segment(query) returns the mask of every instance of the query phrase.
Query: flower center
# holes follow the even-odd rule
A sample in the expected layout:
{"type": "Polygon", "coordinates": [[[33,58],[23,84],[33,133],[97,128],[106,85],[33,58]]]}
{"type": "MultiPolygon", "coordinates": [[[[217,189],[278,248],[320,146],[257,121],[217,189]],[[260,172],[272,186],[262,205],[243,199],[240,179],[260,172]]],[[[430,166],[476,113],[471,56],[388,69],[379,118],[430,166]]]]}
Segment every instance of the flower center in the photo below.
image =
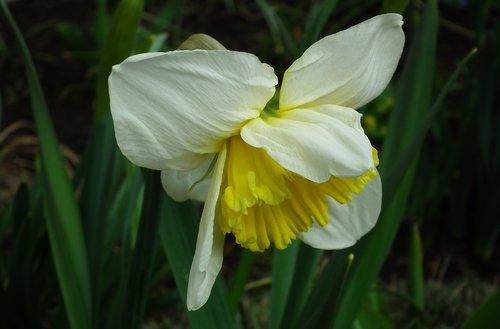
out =
{"type": "Polygon", "coordinates": [[[232,233],[239,244],[254,251],[263,251],[273,243],[277,249],[284,249],[295,239],[298,233],[307,231],[311,226],[314,219],[321,227],[329,222],[328,207],[328,196],[342,203],[351,202],[353,193],[360,193],[368,181],[376,175],[376,170],[370,170],[360,177],[354,178],[340,178],[332,177],[325,183],[315,183],[285,169],[278,164],[268,155],[264,149],[255,148],[245,143],[239,135],[230,138],[228,142],[228,153],[225,166],[221,190],[220,211],[218,218],[219,227],[226,233],[232,233]]]}

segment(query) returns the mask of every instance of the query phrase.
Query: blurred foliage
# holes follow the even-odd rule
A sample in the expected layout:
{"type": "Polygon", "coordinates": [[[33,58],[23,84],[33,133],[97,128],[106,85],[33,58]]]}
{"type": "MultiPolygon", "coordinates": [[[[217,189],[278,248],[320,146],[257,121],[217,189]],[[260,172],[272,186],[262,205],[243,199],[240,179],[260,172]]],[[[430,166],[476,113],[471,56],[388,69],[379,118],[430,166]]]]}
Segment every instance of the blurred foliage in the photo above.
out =
{"type": "Polygon", "coordinates": [[[496,206],[500,196],[500,139],[496,133],[500,124],[500,85],[495,81],[500,74],[500,3],[496,1],[448,0],[444,1],[394,0],[323,0],[284,2],[267,0],[247,1],[232,0],[186,1],[133,0],[61,1],[0,1],[4,13],[0,21],[0,183],[0,328],[312,328],[458,328],[471,315],[462,328],[478,328],[481,323],[500,327],[492,315],[498,307],[498,238],[500,222],[496,206]],[[133,53],[172,50],[193,33],[209,33],[229,49],[251,52],[274,67],[278,76],[309,46],[318,39],[388,10],[403,13],[407,41],[400,67],[386,92],[362,109],[364,129],[381,153],[386,209],[377,228],[353,248],[325,254],[297,242],[286,251],[254,255],[227,243],[226,262],[207,306],[196,312],[183,313],[188,270],[194,250],[198,213],[193,203],[176,204],[162,192],[156,173],[141,171],[126,161],[116,147],[108,107],[106,79],[111,66],[133,53]],[[21,29],[16,36],[8,19],[7,3],[21,29]],[[462,61],[474,47],[479,51],[468,63],[462,61]],[[37,136],[24,121],[36,119],[37,136]],[[489,295],[494,295],[484,305],[473,311],[489,295]]]}

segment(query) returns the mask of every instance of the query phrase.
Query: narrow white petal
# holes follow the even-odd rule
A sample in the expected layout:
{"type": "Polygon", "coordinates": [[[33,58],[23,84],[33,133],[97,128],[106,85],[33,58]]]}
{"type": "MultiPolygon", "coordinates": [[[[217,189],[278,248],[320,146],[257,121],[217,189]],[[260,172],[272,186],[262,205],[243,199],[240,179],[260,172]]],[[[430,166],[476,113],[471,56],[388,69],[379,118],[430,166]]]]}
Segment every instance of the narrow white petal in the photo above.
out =
{"type": "Polygon", "coordinates": [[[320,40],[307,49],[301,57],[295,61],[285,73],[280,94],[280,108],[287,109],[298,107],[308,107],[326,104],[334,104],[354,108],[359,108],[379,95],[387,86],[397,66],[404,44],[404,34],[401,27],[403,23],[401,14],[384,14],[372,18],[348,29],[326,37],[320,40]]]}
{"type": "Polygon", "coordinates": [[[216,209],[220,191],[227,151],[224,145],[217,159],[215,166],[206,201],[201,218],[195,252],[189,276],[189,280],[187,294],[187,308],[190,310],[196,310],[203,306],[209,298],[213,285],[222,266],[223,256],[224,235],[221,229],[215,223],[216,209]]]}
{"type": "Polygon", "coordinates": [[[329,211],[330,221],[326,226],[322,227],[314,222],[312,227],[306,232],[299,234],[299,238],[304,242],[313,247],[321,249],[340,249],[348,247],[354,244],[376,224],[381,209],[382,193],[382,187],[379,175],[378,175],[368,182],[363,191],[359,194],[355,194],[352,201],[345,204],[341,204],[330,198],[329,211]]]}
{"type": "Polygon", "coordinates": [[[190,199],[200,201],[205,201],[212,175],[212,167],[215,160],[216,162],[215,153],[210,155],[207,155],[206,160],[198,167],[192,170],[182,170],[166,169],[161,172],[161,177],[163,186],[168,195],[178,202],[181,202],[190,199]]]}
{"type": "Polygon", "coordinates": [[[312,109],[296,109],[282,112],[279,117],[272,117],[264,119],[259,118],[251,121],[242,128],[241,135],[245,142],[257,148],[264,148],[271,157],[281,166],[306,178],[315,182],[323,182],[329,179],[332,175],[338,177],[357,177],[374,167],[371,144],[361,128],[360,119],[361,115],[353,109],[330,105],[326,105],[312,109]]]}
{"type": "Polygon", "coordinates": [[[261,110],[274,93],[277,79],[272,68],[262,63],[252,54],[223,50],[194,50],[144,54],[130,57],[122,63],[113,67],[109,80],[110,101],[117,141],[122,151],[134,164],[151,169],[192,169],[200,166],[206,157],[198,154],[217,153],[225,139],[237,133],[244,122],[258,116],[261,110]]]}

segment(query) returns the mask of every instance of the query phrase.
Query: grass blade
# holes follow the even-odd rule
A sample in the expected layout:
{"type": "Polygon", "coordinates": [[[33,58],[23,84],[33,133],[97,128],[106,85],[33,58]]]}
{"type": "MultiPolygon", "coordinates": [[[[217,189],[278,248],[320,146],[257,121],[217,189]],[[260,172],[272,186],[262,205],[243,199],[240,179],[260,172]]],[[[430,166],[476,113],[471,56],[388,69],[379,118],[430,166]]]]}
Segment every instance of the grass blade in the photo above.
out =
{"type": "Polygon", "coordinates": [[[268,329],[279,329],[283,321],[283,316],[290,289],[292,282],[299,249],[300,241],[295,241],[284,250],[279,250],[275,249],[273,252],[273,257],[272,280],[270,300],[269,320],[268,329]]]}
{"type": "Polygon", "coordinates": [[[110,31],[103,52],[97,79],[96,112],[96,120],[101,121],[109,111],[109,98],[107,86],[108,82],[108,77],[111,72],[112,65],[119,63],[129,56],[132,48],[140,18],[142,14],[143,6],[143,0],[122,0],[119,4],[114,15],[110,31]]]}
{"type": "Polygon", "coordinates": [[[144,169],[143,173],[145,184],[144,198],[138,234],[130,266],[127,274],[124,278],[120,292],[117,298],[118,302],[108,324],[108,328],[125,328],[135,329],[139,328],[143,320],[148,291],[149,291],[149,281],[151,277],[153,262],[157,244],[157,235],[160,219],[162,216],[161,210],[163,190],[161,183],[159,172],[144,169]]]}
{"type": "MultiPolygon", "coordinates": [[[[423,249],[419,231],[418,224],[414,223],[411,231],[409,251],[409,273],[408,277],[409,281],[409,294],[414,306],[419,313],[422,314],[424,309],[424,285],[423,262],[423,249]]],[[[421,320],[417,319],[416,328],[421,328],[421,320]]]]}
{"type": "Polygon", "coordinates": [[[304,37],[300,44],[299,49],[300,55],[310,46],[319,39],[322,32],[328,20],[336,6],[338,2],[337,0],[324,0],[319,4],[315,4],[311,10],[308,16],[306,25],[305,30],[304,37]]]}
{"type": "MultiPolygon", "coordinates": [[[[109,220],[107,211],[118,189],[119,180],[124,175],[124,159],[116,145],[111,117],[109,109],[108,80],[112,65],[119,63],[130,54],[142,11],[143,5],[142,0],[122,0],[118,5],[107,37],[107,41],[103,47],[97,81],[96,110],[89,141],[83,160],[83,174],[85,178],[81,196],[81,206],[86,238],[91,277],[92,290],[94,291],[93,300],[94,327],[97,327],[109,316],[103,312],[106,301],[101,299],[106,288],[102,280],[106,276],[103,272],[103,265],[108,254],[103,252],[105,241],[105,232],[109,231],[108,226],[112,224],[109,220]]],[[[107,31],[105,15],[106,0],[98,1],[99,7],[99,29],[98,34],[107,31]]]]}
{"type": "Polygon", "coordinates": [[[334,321],[332,328],[341,329],[351,325],[355,314],[370,284],[374,280],[390,249],[406,205],[416,167],[421,142],[429,129],[442,101],[466,64],[474,54],[475,50],[466,56],[455,70],[442,90],[435,103],[427,113],[422,112],[421,108],[429,108],[433,71],[433,62],[436,40],[438,14],[436,1],[429,1],[426,6],[415,41],[412,46],[402,79],[402,84],[391,122],[390,133],[384,145],[380,171],[383,181],[383,191],[384,197],[383,210],[377,225],[371,232],[354,247],[355,253],[359,254],[359,261],[354,263],[351,274],[348,279],[344,291],[332,317],[334,321]],[[399,174],[389,175],[392,171],[399,174]]]}
{"type": "Polygon", "coordinates": [[[329,317],[334,307],[344,283],[353,261],[353,256],[348,249],[343,249],[334,254],[318,279],[315,286],[301,311],[298,323],[294,328],[299,329],[305,329],[327,328],[330,321],[329,317]]]}
{"type": "Polygon", "coordinates": [[[297,54],[297,47],[288,29],[284,25],[281,19],[277,14],[275,9],[265,0],[255,0],[260,9],[269,27],[270,32],[274,42],[278,46],[283,46],[288,54],[297,54]]]}
{"type": "Polygon", "coordinates": [[[251,270],[255,253],[247,249],[242,250],[242,254],[235,277],[230,292],[229,300],[232,308],[235,314],[237,312],[238,306],[251,270]]]}
{"type": "Polygon", "coordinates": [[[107,6],[107,0],[97,0],[96,7],[96,30],[95,37],[97,46],[101,49],[104,44],[108,29],[109,20],[107,6]]]}
{"type": "Polygon", "coordinates": [[[407,5],[408,7],[409,0],[384,0],[382,4],[381,14],[382,13],[396,13],[403,14],[406,9],[407,5]]]}
{"type": "Polygon", "coordinates": [[[299,319],[301,310],[303,310],[307,300],[310,294],[315,281],[319,263],[323,255],[323,250],[313,248],[305,244],[301,243],[299,249],[294,274],[283,317],[283,318],[287,320],[282,322],[281,329],[292,328],[297,324],[299,319]]]}
{"type": "MultiPolygon", "coordinates": [[[[436,42],[437,22],[437,1],[428,1],[423,17],[403,73],[402,84],[397,104],[391,119],[389,140],[384,144],[383,155],[386,167],[384,172],[388,172],[387,166],[394,162],[411,140],[416,129],[422,123],[422,108],[429,108],[433,75],[433,62],[436,42]]],[[[322,309],[330,320],[330,327],[336,329],[350,328],[370,285],[375,278],[389,250],[398,228],[402,210],[411,185],[413,175],[412,172],[417,164],[414,160],[406,174],[405,179],[400,186],[404,186],[405,190],[400,192],[399,197],[393,205],[401,205],[401,208],[389,209],[382,214],[376,227],[356,245],[352,249],[357,258],[352,267],[350,274],[347,278],[344,287],[338,296],[332,294],[325,305],[335,305],[333,312],[329,309],[322,309]]],[[[385,207],[387,202],[384,190],[385,207]]],[[[326,272],[322,276],[330,274],[326,272]]]]}
{"type": "Polygon", "coordinates": [[[475,312],[465,323],[460,329],[496,329],[500,327],[500,292],[497,292],[492,296],[483,304],[478,308],[475,312]]]}
{"type": "Polygon", "coordinates": [[[389,319],[382,314],[372,309],[367,305],[363,304],[357,316],[352,329],[396,329],[396,327],[391,323],[389,319]]]}
{"type": "Polygon", "coordinates": [[[41,87],[29,52],[22,36],[4,1],[0,1],[0,5],[8,23],[14,32],[18,44],[21,50],[26,67],[30,94],[39,139],[44,210],[52,254],[71,329],[87,329],[91,327],[91,293],[86,253],[79,213],[70,181],[65,169],[63,159],[51,121],[41,87]]]}
{"type": "Polygon", "coordinates": [[[394,164],[390,171],[384,175],[384,197],[387,199],[392,199],[396,191],[398,184],[403,178],[406,172],[406,168],[410,165],[415,153],[415,151],[424,140],[427,133],[430,129],[439,110],[446,96],[462,71],[477,52],[477,49],[474,49],[466,55],[459,64],[448,80],[425,117],[422,123],[413,136],[411,141],[394,164]]]}

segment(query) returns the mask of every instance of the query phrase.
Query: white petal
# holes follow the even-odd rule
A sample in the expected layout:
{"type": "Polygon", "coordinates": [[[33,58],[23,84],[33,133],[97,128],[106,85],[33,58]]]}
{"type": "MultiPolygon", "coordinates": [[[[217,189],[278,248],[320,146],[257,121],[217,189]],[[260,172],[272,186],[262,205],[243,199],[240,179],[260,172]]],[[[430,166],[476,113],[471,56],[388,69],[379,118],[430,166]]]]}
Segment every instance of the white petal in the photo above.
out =
{"type": "Polygon", "coordinates": [[[192,170],[179,170],[169,169],[161,171],[161,177],[163,186],[168,195],[178,202],[181,202],[190,199],[200,201],[205,201],[212,175],[211,170],[214,168],[211,168],[215,160],[215,153],[207,156],[206,160],[198,167],[192,170]]]}
{"type": "Polygon", "coordinates": [[[221,229],[215,223],[215,216],[227,151],[224,145],[216,162],[206,201],[201,218],[194,257],[189,276],[189,280],[187,294],[187,306],[189,310],[196,310],[203,306],[209,298],[212,287],[222,266],[223,256],[224,235],[221,229]]]}
{"type": "Polygon", "coordinates": [[[262,64],[255,55],[225,50],[193,50],[143,54],[130,57],[122,63],[113,67],[113,71],[109,79],[110,100],[117,141],[122,151],[134,164],[151,169],[192,169],[198,167],[206,157],[198,154],[218,152],[224,139],[237,133],[244,122],[258,116],[261,110],[274,93],[277,79],[272,68],[266,64],[262,64]]]}
{"type": "Polygon", "coordinates": [[[361,128],[360,119],[361,115],[353,109],[330,105],[327,105],[312,109],[298,109],[282,112],[278,117],[260,118],[252,120],[242,128],[241,135],[245,142],[257,148],[264,148],[273,159],[283,167],[308,179],[319,183],[328,180],[332,175],[338,177],[357,177],[374,167],[371,144],[361,128]]]}
{"type": "Polygon", "coordinates": [[[354,244],[365,234],[372,229],[377,221],[381,209],[382,193],[382,187],[379,175],[369,181],[361,193],[353,195],[353,200],[345,204],[341,204],[330,198],[329,211],[330,221],[326,226],[322,227],[315,222],[311,228],[306,232],[299,234],[299,238],[304,242],[313,247],[321,249],[340,249],[348,247],[354,244]]]}
{"type": "Polygon", "coordinates": [[[403,23],[401,14],[384,14],[372,18],[348,29],[326,37],[320,40],[307,49],[302,56],[294,62],[284,75],[280,96],[280,108],[287,109],[298,107],[308,107],[326,104],[334,104],[354,108],[359,108],[379,95],[385,88],[393,75],[402,52],[404,41],[404,34],[401,27],[403,23]]]}

